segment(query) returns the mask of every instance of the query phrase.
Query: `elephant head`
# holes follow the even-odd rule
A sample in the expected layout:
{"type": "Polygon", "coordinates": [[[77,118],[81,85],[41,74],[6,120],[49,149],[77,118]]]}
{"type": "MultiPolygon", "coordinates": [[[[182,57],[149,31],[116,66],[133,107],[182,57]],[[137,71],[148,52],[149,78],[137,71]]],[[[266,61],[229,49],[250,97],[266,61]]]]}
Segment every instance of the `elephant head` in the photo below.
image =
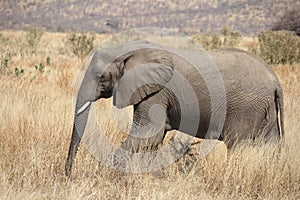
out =
{"type": "Polygon", "coordinates": [[[83,135],[85,128],[91,103],[99,99],[113,97],[113,103],[115,107],[122,108],[131,105],[137,104],[145,97],[162,89],[167,82],[171,79],[173,72],[173,66],[170,54],[154,45],[144,41],[140,41],[136,42],[132,42],[125,45],[116,47],[96,50],[93,56],[82,82],[77,96],[76,103],[72,136],[67,160],[65,168],[67,176],[70,176],[73,160],[76,154],[81,138],[83,135]]]}

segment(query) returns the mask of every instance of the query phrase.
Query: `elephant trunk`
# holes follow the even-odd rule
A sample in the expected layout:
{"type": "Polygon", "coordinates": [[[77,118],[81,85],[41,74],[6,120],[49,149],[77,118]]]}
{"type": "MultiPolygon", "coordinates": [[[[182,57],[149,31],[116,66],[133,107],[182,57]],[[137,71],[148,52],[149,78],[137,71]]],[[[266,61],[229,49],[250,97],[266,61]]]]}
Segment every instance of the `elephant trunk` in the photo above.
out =
{"type": "Polygon", "coordinates": [[[91,104],[93,100],[86,100],[89,99],[95,99],[94,95],[91,95],[87,94],[90,90],[86,89],[83,84],[82,84],[77,97],[75,111],[73,128],[71,140],[69,149],[68,156],[65,167],[65,173],[68,178],[71,174],[72,164],[77,152],[82,136],[83,136],[87,121],[91,104]]]}
{"type": "Polygon", "coordinates": [[[67,177],[70,177],[71,173],[72,164],[77,152],[81,138],[80,138],[76,129],[76,125],[74,123],[73,128],[73,129],[71,141],[69,149],[67,161],[65,167],[65,173],[67,177]]]}

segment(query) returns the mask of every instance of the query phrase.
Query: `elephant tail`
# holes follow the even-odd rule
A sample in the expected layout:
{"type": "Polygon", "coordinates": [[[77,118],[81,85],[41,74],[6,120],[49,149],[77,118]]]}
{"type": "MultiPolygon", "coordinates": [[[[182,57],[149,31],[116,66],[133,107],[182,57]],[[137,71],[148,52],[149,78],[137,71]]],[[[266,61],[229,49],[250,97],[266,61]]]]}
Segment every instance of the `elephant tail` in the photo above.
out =
{"type": "Polygon", "coordinates": [[[279,84],[276,88],[275,93],[275,99],[277,115],[277,122],[279,131],[281,138],[281,139],[284,143],[284,110],[283,95],[283,91],[280,85],[279,84]],[[278,113],[279,111],[279,115],[278,117],[278,113]]]}

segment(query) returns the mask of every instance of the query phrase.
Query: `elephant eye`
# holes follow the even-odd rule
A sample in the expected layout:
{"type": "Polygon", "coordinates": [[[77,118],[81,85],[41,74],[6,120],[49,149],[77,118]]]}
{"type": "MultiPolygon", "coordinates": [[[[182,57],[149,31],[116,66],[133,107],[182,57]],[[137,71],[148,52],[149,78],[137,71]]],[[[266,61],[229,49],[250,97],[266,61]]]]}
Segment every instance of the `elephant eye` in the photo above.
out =
{"type": "Polygon", "coordinates": [[[100,82],[104,82],[112,80],[112,73],[110,73],[105,75],[103,74],[99,76],[98,77],[98,81],[100,82]]]}
{"type": "Polygon", "coordinates": [[[99,82],[101,81],[105,81],[106,77],[102,74],[97,74],[96,76],[99,82]]]}
{"type": "Polygon", "coordinates": [[[106,79],[106,77],[102,75],[101,77],[100,75],[100,81],[105,81],[106,79]]]}

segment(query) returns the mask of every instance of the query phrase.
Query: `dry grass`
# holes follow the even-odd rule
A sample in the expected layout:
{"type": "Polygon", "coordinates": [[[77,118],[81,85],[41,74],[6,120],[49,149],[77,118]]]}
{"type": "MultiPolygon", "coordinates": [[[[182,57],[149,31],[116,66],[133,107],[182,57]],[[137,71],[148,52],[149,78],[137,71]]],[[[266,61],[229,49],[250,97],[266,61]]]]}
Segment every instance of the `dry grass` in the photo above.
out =
{"type": "MultiPolygon", "coordinates": [[[[0,74],[0,111],[1,115],[0,138],[0,199],[300,199],[300,193],[300,122],[300,65],[284,66],[273,66],[282,83],[285,94],[285,114],[287,147],[280,152],[272,146],[256,147],[246,145],[229,153],[226,158],[221,159],[218,155],[222,153],[222,148],[217,148],[208,161],[201,159],[197,154],[199,146],[195,145],[186,156],[167,168],[155,173],[135,174],[125,174],[106,167],[99,163],[84,148],[80,148],[73,171],[72,179],[68,180],[64,175],[64,166],[71,134],[73,117],[72,94],[72,89],[81,61],[71,55],[59,53],[59,49],[63,47],[60,41],[63,35],[46,33],[42,42],[52,47],[40,45],[44,52],[33,56],[22,56],[15,54],[9,63],[9,68],[23,67],[27,70],[24,76],[18,77],[0,74]],[[33,66],[47,57],[51,57],[51,66],[46,66],[44,74],[35,72],[33,66]],[[35,78],[30,81],[34,74],[35,78]]],[[[102,122],[107,127],[107,132],[117,132],[109,118],[102,122]]],[[[13,39],[20,36],[20,33],[3,32],[13,39]]],[[[102,107],[109,107],[109,101],[98,102],[102,107]]],[[[120,140],[120,136],[112,135],[111,140],[120,140]]],[[[99,111],[100,115],[108,115],[109,111],[99,111]]]]}

